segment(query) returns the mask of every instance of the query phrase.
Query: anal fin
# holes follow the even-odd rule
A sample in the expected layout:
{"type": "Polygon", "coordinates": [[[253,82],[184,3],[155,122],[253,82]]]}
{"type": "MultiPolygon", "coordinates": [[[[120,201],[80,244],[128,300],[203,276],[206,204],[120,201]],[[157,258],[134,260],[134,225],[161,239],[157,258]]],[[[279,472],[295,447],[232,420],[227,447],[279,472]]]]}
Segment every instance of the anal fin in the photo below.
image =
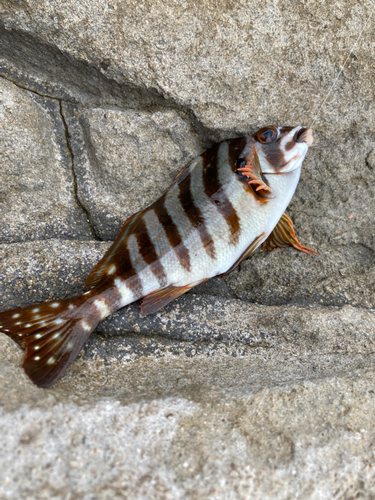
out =
{"type": "Polygon", "coordinates": [[[195,286],[204,282],[208,279],[204,279],[184,286],[176,286],[170,285],[164,288],[152,292],[143,298],[141,305],[141,314],[146,315],[154,313],[161,309],[171,302],[191,289],[195,286]]]}
{"type": "Polygon", "coordinates": [[[270,251],[278,247],[292,246],[298,250],[306,253],[310,255],[313,253],[317,254],[319,253],[307,247],[302,245],[298,240],[295,233],[292,220],[285,214],[283,214],[279,221],[267,239],[262,243],[262,247],[263,251],[270,251]]]}

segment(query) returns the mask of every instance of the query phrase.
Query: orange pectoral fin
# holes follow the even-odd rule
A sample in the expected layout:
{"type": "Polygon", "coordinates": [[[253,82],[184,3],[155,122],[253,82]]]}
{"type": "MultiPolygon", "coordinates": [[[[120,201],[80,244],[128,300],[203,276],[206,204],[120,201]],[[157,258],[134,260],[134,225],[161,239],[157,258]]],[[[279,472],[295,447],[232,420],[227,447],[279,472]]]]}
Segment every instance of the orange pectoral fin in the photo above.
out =
{"type": "Polygon", "coordinates": [[[144,297],[141,304],[141,314],[146,315],[154,313],[161,309],[171,302],[191,289],[195,286],[204,282],[208,280],[206,279],[200,281],[183,286],[176,286],[170,285],[165,288],[157,290],[144,297]]]}
{"type": "Polygon", "coordinates": [[[301,245],[296,236],[294,229],[292,220],[285,214],[283,214],[278,223],[267,239],[267,240],[262,243],[262,247],[263,251],[270,251],[278,247],[292,246],[298,250],[306,253],[310,255],[313,253],[317,254],[319,253],[305,246],[301,245]]]}

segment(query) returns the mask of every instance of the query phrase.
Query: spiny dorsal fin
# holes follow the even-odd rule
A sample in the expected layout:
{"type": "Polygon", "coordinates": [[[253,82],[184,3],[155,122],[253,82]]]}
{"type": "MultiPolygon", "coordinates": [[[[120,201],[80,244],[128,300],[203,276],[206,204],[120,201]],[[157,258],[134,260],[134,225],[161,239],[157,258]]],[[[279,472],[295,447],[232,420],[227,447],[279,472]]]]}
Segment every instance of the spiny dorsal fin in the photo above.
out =
{"type": "Polygon", "coordinates": [[[87,288],[91,288],[99,284],[104,279],[107,277],[107,273],[116,258],[118,248],[126,239],[130,235],[136,224],[139,220],[141,215],[145,212],[145,210],[141,210],[128,218],[124,223],[116,239],[109,249],[95,266],[86,280],[85,285],[87,288]]]}
{"type": "Polygon", "coordinates": [[[294,229],[292,220],[284,213],[275,227],[267,239],[262,243],[262,247],[263,251],[270,251],[278,247],[292,246],[298,250],[306,253],[310,255],[313,253],[317,254],[319,253],[305,246],[301,245],[296,236],[294,229]]]}
{"type": "Polygon", "coordinates": [[[189,172],[187,171],[193,162],[194,160],[193,158],[188,164],[184,166],[181,170],[176,176],[174,180],[174,184],[175,183],[177,182],[178,184],[182,182],[183,181],[185,177],[189,172]]]}
{"type": "Polygon", "coordinates": [[[10,337],[26,350],[25,358],[22,366],[31,380],[39,387],[48,387],[63,374],[69,365],[74,361],[88,337],[96,326],[100,318],[95,316],[91,306],[86,301],[85,295],[80,297],[30,306],[0,313],[0,331],[4,333],[10,337]]]}

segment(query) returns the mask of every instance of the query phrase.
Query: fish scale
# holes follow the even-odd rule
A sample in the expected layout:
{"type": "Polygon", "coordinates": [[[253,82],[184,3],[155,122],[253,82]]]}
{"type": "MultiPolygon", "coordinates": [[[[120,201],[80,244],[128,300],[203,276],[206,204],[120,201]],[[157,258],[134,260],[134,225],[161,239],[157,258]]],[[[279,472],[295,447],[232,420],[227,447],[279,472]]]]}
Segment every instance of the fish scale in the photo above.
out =
{"type": "Polygon", "coordinates": [[[228,274],[263,242],[266,250],[289,245],[308,253],[313,252],[298,242],[290,219],[283,213],[293,195],[298,182],[301,164],[312,141],[311,129],[271,126],[260,130],[254,135],[225,141],[214,146],[187,165],[167,191],[149,207],[130,217],[124,224],[116,240],[88,277],[85,284],[92,289],[79,297],[57,301],[0,313],[0,329],[27,350],[23,366],[30,379],[40,387],[47,387],[60,377],[78,354],[84,343],[99,322],[118,309],[142,297],[141,314],[152,314],[188,290],[214,276],[228,274]]]}

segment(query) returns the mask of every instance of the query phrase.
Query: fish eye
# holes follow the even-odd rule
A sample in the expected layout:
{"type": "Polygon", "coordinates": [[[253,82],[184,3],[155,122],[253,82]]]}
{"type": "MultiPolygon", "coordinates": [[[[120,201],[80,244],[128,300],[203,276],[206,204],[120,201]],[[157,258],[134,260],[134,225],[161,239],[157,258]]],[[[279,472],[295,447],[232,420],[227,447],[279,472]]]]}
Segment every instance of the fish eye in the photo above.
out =
{"type": "Polygon", "coordinates": [[[278,137],[278,132],[276,128],[274,127],[268,127],[263,129],[262,129],[257,132],[256,137],[260,143],[270,143],[275,141],[278,137]]]}

